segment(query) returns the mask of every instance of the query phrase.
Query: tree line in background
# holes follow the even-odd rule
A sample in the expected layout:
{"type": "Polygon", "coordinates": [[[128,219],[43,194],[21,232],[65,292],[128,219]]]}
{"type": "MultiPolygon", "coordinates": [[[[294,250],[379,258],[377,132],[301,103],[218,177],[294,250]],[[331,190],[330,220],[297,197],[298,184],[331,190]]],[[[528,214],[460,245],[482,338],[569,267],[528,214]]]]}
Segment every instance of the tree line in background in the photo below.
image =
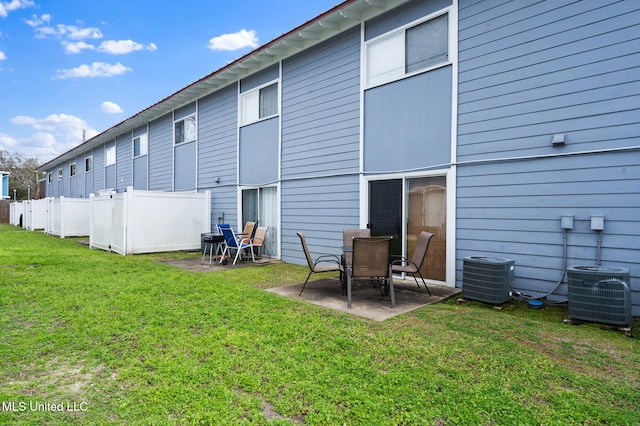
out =
{"type": "Polygon", "coordinates": [[[30,194],[31,199],[39,198],[39,189],[38,180],[44,176],[38,170],[39,164],[36,158],[33,157],[25,158],[17,153],[12,154],[3,149],[0,149],[0,171],[7,171],[10,173],[9,180],[9,196],[13,199],[15,189],[15,197],[19,200],[26,200],[30,194]]]}

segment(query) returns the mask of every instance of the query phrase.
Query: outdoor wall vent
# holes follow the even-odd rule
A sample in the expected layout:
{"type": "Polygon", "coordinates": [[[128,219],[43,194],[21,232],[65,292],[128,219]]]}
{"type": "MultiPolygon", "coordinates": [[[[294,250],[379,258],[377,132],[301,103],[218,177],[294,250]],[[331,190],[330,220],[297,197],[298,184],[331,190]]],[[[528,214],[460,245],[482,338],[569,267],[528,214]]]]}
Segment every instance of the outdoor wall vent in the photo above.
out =
{"type": "Polygon", "coordinates": [[[564,133],[560,134],[557,134],[553,135],[552,141],[552,145],[555,146],[561,146],[565,145],[566,141],[566,134],[564,133]]]}
{"type": "Polygon", "coordinates": [[[568,311],[569,317],[581,320],[611,324],[624,325],[630,324],[632,319],[631,308],[630,274],[628,268],[591,266],[574,266],[567,269],[568,285],[568,311]]]}
{"type": "Polygon", "coordinates": [[[515,264],[515,260],[480,256],[464,257],[463,264],[463,279],[462,294],[463,298],[481,301],[491,304],[501,304],[510,300],[510,287],[514,276],[515,264]]]}

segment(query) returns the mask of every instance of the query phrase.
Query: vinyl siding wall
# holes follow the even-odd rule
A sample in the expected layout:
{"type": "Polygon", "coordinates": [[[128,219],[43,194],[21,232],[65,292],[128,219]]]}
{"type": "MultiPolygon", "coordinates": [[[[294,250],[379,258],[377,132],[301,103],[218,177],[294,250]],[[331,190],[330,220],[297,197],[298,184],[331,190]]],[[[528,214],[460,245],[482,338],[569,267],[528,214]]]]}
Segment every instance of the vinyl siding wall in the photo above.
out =
{"type": "Polygon", "coordinates": [[[149,165],[149,190],[170,191],[173,189],[173,118],[171,113],[149,123],[149,153],[148,157],[149,165]]]}
{"type": "Polygon", "coordinates": [[[84,198],[85,190],[85,158],[84,154],[82,154],[77,156],[75,160],[76,166],[76,197],[84,198]]]}
{"type": "MultiPolygon", "coordinates": [[[[640,218],[637,214],[640,204],[640,129],[637,118],[640,114],[640,52],[637,47],[640,30],[640,3],[624,1],[579,2],[561,1],[530,2],[518,1],[482,2],[461,0],[459,14],[459,84],[457,208],[457,283],[462,280],[462,259],[466,256],[480,254],[516,259],[516,273],[513,286],[529,294],[539,295],[554,289],[561,275],[563,238],[560,223],[560,215],[574,215],[574,229],[568,232],[568,265],[595,264],[598,234],[590,229],[590,215],[605,215],[605,223],[602,244],[602,265],[626,267],[631,271],[633,314],[640,315],[640,218]],[[554,134],[565,134],[566,145],[554,147],[551,142],[554,134]]],[[[553,297],[559,299],[567,297],[566,285],[562,285],[553,297]]]]}
{"type": "Polygon", "coordinates": [[[282,196],[281,208],[282,236],[282,257],[286,262],[301,264],[306,264],[306,260],[296,233],[302,231],[307,239],[310,252],[315,253],[314,257],[320,254],[331,253],[339,256],[342,243],[342,230],[348,228],[359,228],[359,181],[357,175],[347,175],[312,179],[308,180],[287,180],[281,184],[282,196]]]}
{"type": "Polygon", "coordinates": [[[283,62],[282,93],[282,124],[281,173],[283,181],[281,187],[282,258],[288,262],[305,263],[296,232],[303,230],[309,239],[310,250],[315,253],[335,252],[341,244],[343,227],[359,227],[359,161],[360,33],[358,27],[289,59],[283,62]]]}
{"type": "Polygon", "coordinates": [[[198,186],[200,191],[211,190],[212,216],[212,224],[218,224],[218,214],[223,211],[225,223],[237,223],[237,130],[238,102],[237,85],[233,84],[217,92],[200,99],[198,105],[198,131],[199,135],[198,152],[198,186]],[[220,183],[215,183],[218,178],[220,183]]]}
{"type": "Polygon", "coordinates": [[[93,189],[91,192],[97,193],[99,191],[105,189],[105,165],[104,167],[105,152],[104,145],[102,145],[93,150],[93,189]]]}
{"type": "Polygon", "coordinates": [[[127,187],[133,185],[133,179],[132,172],[133,168],[132,147],[132,136],[131,132],[127,132],[127,133],[120,135],[116,138],[116,187],[119,192],[125,191],[127,187]]]}

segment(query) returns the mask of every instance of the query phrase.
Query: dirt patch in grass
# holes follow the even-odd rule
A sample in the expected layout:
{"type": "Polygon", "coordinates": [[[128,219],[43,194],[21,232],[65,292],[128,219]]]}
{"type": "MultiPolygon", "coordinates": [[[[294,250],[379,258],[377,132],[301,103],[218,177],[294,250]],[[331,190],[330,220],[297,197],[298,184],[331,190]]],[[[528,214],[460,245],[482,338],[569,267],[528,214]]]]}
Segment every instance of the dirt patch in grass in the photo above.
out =
{"type": "Polygon", "coordinates": [[[264,399],[259,396],[246,392],[240,389],[236,389],[236,392],[241,395],[248,395],[260,398],[262,407],[263,414],[267,420],[282,420],[291,422],[295,424],[305,424],[305,419],[299,416],[287,417],[278,413],[273,405],[264,399]]]}
{"type": "MultiPolygon", "coordinates": [[[[83,402],[86,396],[86,391],[91,385],[96,377],[102,377],[104,381],[105,370],[103,366],[88,368],[80,362],[71,362],[58,358],[54,358],[41,367],[35,365],[23,368],[19,374],[16,380],[6,382],[6,387],[17,387],[22,395],[55,401],[60,400],[74,402],[83,402]]],[[[110,375],[108,379],[115,380],[115,373],[110,375]]]]}

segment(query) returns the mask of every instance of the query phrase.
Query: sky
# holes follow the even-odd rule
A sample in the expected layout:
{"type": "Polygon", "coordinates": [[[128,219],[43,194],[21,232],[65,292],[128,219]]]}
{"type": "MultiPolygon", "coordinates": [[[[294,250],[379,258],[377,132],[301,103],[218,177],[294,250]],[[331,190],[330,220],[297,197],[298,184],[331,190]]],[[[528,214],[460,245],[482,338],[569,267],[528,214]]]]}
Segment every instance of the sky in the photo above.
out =
{"type": "Polygon", "coordinates": [[[83,141],[83,135],[88,139],[104,131],[286,32],[332,8],[339,0],[191,0],[169,1],[145,0],[0,0],[0,148],[25,157],[34,157],[42,164],[73,148],[83,141]]]}

